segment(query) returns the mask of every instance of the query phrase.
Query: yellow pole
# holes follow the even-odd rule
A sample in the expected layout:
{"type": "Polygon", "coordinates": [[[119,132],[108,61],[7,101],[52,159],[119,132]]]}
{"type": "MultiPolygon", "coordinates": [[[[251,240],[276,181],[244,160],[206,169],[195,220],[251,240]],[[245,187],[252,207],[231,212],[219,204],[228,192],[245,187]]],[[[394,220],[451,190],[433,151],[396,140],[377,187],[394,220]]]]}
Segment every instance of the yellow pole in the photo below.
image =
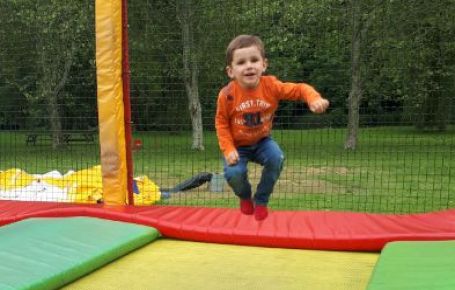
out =
{"type": "Polygon", "coordinates": [[[95,12],[96,30],[96,49],[97,93],[99,128],[100,153],[102,170],[104,200],[106,205],[125,205],[127,198],[127,170],[125,137],[124,116],[122,70],[122,5],[121,0],[96,0],[95,12]]]}

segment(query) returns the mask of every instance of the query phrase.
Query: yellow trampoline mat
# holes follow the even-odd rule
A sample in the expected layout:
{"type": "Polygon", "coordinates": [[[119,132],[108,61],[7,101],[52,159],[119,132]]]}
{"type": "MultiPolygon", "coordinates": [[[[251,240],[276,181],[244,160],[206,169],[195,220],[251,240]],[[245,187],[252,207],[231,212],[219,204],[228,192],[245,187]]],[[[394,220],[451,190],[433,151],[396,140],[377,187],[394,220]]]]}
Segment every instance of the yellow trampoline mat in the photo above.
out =
{"type": "Polygon", "coordinates": [[[239,246],[181,241],[165,239],[160,239],[114,262],[67,286],[62,289],[157,289],[161,290],[172,289],[195,289],[199,290],[212,289],[245,289],[252,290],[283,289],[287,290],[298,289],[326,289],[331,290],[344,289],[348,290],[365,289],[379,255],[375,253],[341,252],[301,250],[239,246]]]}

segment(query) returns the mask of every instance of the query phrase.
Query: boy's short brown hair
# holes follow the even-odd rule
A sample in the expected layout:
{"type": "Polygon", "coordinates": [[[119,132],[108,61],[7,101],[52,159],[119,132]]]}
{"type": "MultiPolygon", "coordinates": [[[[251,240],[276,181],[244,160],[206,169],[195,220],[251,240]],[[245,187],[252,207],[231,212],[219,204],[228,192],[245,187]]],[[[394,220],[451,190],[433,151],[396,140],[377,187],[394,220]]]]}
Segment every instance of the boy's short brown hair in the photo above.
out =
{"type": "Polygon", "coordinates": [[[265,58],[265,52],[264,45],[261,39],[258,37],[254,35],[240,35],[236,37],[229,43],[229,44],[226,51],[226,62],[228,66],[232,63],[233,58],[233,54],[236,49],[245,48],[253,46],[256,46],[259,50],[263,58],[265,58]]]}

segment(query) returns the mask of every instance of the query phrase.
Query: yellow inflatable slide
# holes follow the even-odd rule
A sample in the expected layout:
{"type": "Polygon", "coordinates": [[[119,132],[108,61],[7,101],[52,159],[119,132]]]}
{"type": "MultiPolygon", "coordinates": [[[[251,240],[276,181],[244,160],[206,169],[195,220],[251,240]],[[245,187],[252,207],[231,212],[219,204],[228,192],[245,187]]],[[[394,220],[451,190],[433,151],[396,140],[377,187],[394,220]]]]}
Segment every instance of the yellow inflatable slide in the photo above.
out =
{"type": "MultiPolygon", "coordinates": [[[[95,203],[102,202],[103,198],[103,194],[101,170],[101,166],[97,165],[89,168],[78,171],[70,171],[63,175],[57,171],[53,171],[43,174],[31,174],[16,168],[8,169],[4,171],[0,171],[0,199],[15,200],[40,201],[74,202],[83,203],[95,203]]],[[[142,205],[150,205],[160,200],[161,194],[159,187],[146,176],[134,177],[135,192],[134,197],[135,204],[142,205]]]]}

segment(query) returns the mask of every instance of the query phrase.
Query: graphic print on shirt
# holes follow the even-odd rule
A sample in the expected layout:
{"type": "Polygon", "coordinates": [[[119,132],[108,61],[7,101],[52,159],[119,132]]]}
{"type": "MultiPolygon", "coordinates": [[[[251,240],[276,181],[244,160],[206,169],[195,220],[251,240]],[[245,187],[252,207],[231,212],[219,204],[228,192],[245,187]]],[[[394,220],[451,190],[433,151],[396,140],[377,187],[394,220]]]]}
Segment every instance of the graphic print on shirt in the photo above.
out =
{"type": "Polygon", "coordinates": [[[258,126],[262,124],[261,115],[261,113],[259,112],[255,112],[251,113],[244,113],[243,116],[244,121],[244,125],[248,127],[253,127],[258,126]]]}
{"type": "Polygon", "coordinates": [[[244,101],[235,107],[235,111],[236,113],[233,122],[238,125],[242,125],[251,128],[255,127],[260,126],[270,120],[273,114],[271,113],[266,113],[271,106],[271,104],[264,100],[260,99],[250,100],[252,99],[244,101]]]}

